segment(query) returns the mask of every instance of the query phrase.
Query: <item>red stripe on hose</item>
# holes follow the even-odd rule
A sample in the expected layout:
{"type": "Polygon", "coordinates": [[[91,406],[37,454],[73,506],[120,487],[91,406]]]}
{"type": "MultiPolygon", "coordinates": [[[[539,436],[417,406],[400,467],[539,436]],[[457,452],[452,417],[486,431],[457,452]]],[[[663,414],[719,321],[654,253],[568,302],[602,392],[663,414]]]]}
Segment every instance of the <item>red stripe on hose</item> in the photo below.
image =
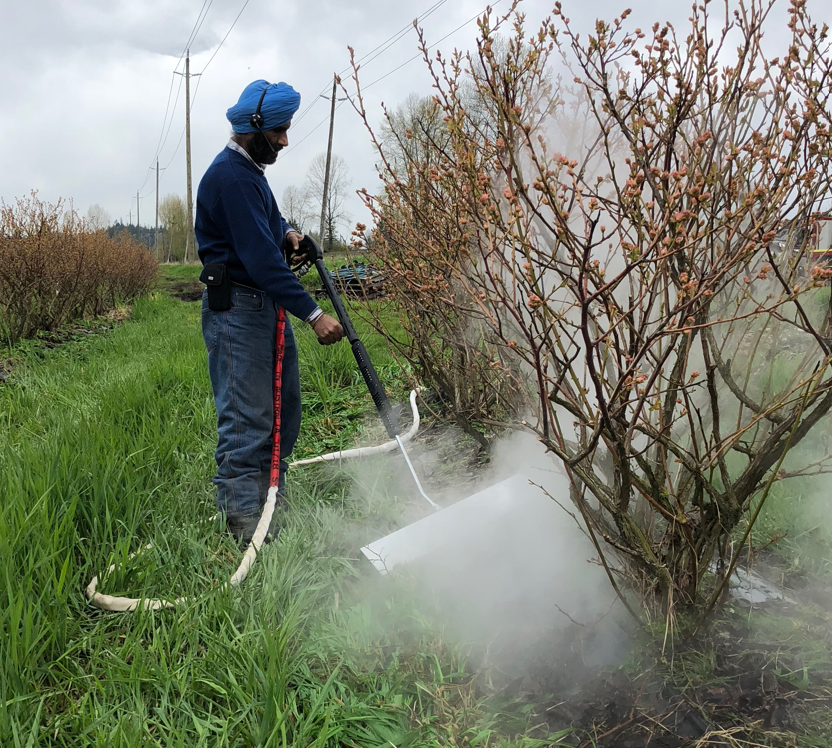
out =
{"type": "Polygon", "coordinates": [[[285,330],[286,318],[284,309],[279,307],[276,331],[274,389],[274,428],[270,476],[270,487],[278,487],[280,475],[280,442],[281,408],[282,401],[281,392],[283,361],[285,349],[285,330]]]}

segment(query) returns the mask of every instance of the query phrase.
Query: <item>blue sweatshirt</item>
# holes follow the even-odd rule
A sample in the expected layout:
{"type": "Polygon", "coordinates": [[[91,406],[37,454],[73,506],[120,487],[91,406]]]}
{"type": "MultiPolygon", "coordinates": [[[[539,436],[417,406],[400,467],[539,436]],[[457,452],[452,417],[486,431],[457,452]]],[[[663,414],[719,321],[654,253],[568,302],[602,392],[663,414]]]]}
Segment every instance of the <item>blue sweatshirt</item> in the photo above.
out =
{"type": "Polygon", "coordinates": [[[195,232],[202,264],[224,263],[232,281],[260,289],[281,306],[298,318],[305,320],[317,309],[317,304],[301,285],[285,260],[282,249],[286,233],[293,230],[281,215],[270,187],[263,173],[243,155],[226,146],[209,167],[198,186],[195,232]]]}

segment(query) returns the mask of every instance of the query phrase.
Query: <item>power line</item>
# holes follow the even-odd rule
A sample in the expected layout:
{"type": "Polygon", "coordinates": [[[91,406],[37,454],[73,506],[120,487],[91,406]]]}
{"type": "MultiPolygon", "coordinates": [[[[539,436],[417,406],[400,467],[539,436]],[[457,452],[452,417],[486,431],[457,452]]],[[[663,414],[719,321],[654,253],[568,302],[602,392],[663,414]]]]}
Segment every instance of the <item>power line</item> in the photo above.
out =
{"type": "MultiPolygon", "coordinates": [[[[232,23],[229,29],[212,55],[202,69],[201,76],[205,71],[219,51],[228,37],[243,13],[250,1],[246,0],[232,23]]],[[[185,127],[183,129],[173,154],[165,169],[171,165],[177,154],[185,134],[185,127]]],[[[196,85],[191,101],[191,110],[193,111],[202,77],[200,77],[196,85]]],[[[180,82],[180,90],[181,88],[181,80],[180,82]]]]}
{"type": "Polygon", "coordinates": [[[301,121],[319,101],[319,98],[324,94],[319,94],[318,96],[314,97],[311,103],[298,115],[293,118],[293,124],[295,125],[301,121]]]}
{"type": "Polygon", "coordinates": [[[168,123],[167,130],[164,135],[164,139],[158,149],[154,160],[159,158],[168,139],[173,122],[173,112],[175,112],[181,92],[183,81],[180,77],[179,85],[173,107],[170,120],[168,123]]]}
{"type": "MultiPolygon", "coordinates": [[[[324,124],[329,121],[330,115],[328,114],[325,118],[320,121],[317,125],[302,138],[286,150],[284,157],[299,146],[324,124]]],[[[336,106],[336,112],[346,101],[346,99],[336,106]]]]}
{"type": "Polygon", "coordinates": [[[166,169],[171,166],[177,154],[180,147],[185,134],[185,129],[184,126],[175,150],[170,160],[167,165],[162,168],[166,169]]]}
{"type": "MultiPolygon", "coordinates": [[[[177,64],[171,76],[181,75],[178,71],[179,66],[188,53],[189,48],[195,39],[202,25],[214,0],[204,0],[202,7],[177,64]]],[[[168,125],[164,140],[158,148],[154,160],[158,158],[165,144],[172,125],[173,115],[171,115],[171,121],[168,125]]],[[[182,83],[183,79],[180,77],[179,85],[173,107],[174,112],[181,92],[182,83]]]]}
{"type": "Polygon", "coordinates": [[[194,39],[202,20],[204,20],[203,13],[206,9],[206,5],[214,0],[204,0],[195,22],[184,47],[180,60],[184,56],[194,39]]]}
{"type": "MultiPolygon", "coordinates": [[[[183,139],[185,135],[186,128],[184,126],[183,128],[175,150],[170,160],[164,169],[167,169],[173,162],[176,156],[181,145],[183,139]]],[[[195,87],[193,96],[191,102],[191,108],[193,111],[193,106],[196,99],[199,88],[202,78],[200,77],[195,87]]]]}
{"type": "Polygon", "coordinates": [[[407,60],[403,63],[389,71],[381,77],[366,85],[361,87],[362,92],[365,91],[377,83],[383,80],[418,58],[422,57],[422,53],[420,52],[407,60]]]}
{"type": "MultiPolygon", "coordinates": [[[[173,114],[170,105],[176,73],[184,58],[189,47],[196,37],[214,0],[204,0],[197,18],[189,35],[188,40],[172,73],[165,113],[155,153],[144,180],[138,190],[142,190],[153,172],[155,163],[164,147],[173,119],[173,114]],[[168,122],[169,112],[172,120],[168,122]]],[[[181,90],[181,79],[177,92],[177,96],[173,106],[174,112],[181,90]]]]}
{"type": "MultiPolygon", "coordinates": [[[[167,118],[170,107],[170,103],[175,79],[175,71],[171,73],[171,84],[169,90],[168,97],[166,105],[166,109],[160,134],[156,149],[156,154],[154,157],[154,161],[160,150],[162,141],[165,131],[165,126],[167,123],[167,118]]],[[[153,167],[152,165],[148,167],[148,172],[143,183],[142,184],[139,189],[141,190],[149,179],[152,172],[153,167]]]]}
{"type": "MultiPolygon", "coordinates": [[[[386,45],[391,42],[390,46],[411,31],[415,27],[412,21],[375,48],[356,61],[356,64],[360,64],[368,57],[386,45]]],[[[415,19],[416,24],[428,17],[448,0],[439,0],[426,11],[415,19]]],[[[340,72],[339,76],[352,69],[352,64],[340,72]]],[[[366,64],[373,61],[369,60],[366,64]]],[[[387,46],[382,52],[386,50],[387,46]]],[[[325,87],[324,92],[327,91],[325,87]]]]}
{"type": "MultiPolygon", "coordinates": [[[[409,26],[402,30],[396,38],[363,64],[365,66],[369,64],[414,29],[414,25],[410,24],[409,26]]],[[[427,18],[448,0],[440,0],[436,4],[421,16],[416,19],[416,24],[427,18]]],[[[372,52],[356,61],[356,65],[360,65],[372,52]]],[[[353,68],[351,66],[341,72],[346,72],[353,68]]]]}
{"type": "MultiPolygon", "coordinates": [[[[244,4],[228,31],[221,41],[214,53],[203,68],[200,77],[204,72],[214,58],[224,42],[228,37],[248,4],[251,0],[245,0],[244,4]]],[[[166,169],[171,165],[177,154],[185,134],[184,126],[173,155],[165,168],[166,169]]],[[[202,77],[197,82],[191,101],[191,110],[194,107],[202,77]]],[[[181,89],[181,80],[180,87],[181,89]]]]}
{"type": "Polygon", "coordinates": [[[201,21],[199,16],[190,37],[189,38],[185,48],[187,51],[193,43],[201,28],[213,2],[213,0],[204,0],[203,5],[204,13],[200,10],[201,21]]]}
{"type": "MultiPolygon", "coordinates": [[[[495,7],[503,0],[497,0],[488,6],[480,12],[453,30],[431,45],[427,47],[427,52],[439,44],[472,22],[476,20],[490,7],[495,7]]],[[[423,52],[420,52],[379,78],[366,85],[361,87],[362,92],[391,75],[415,60],[423,56],[423,52]]]]}
{"type": "MultiPolygon", "coordinates": [[[[430,50],[472,22],[476,20],[485,12],[490,8],[496,7],[503,0],[496,0],[478,13],[429,46],[427,49],[430,50]]],[[[361,87],[362,92],[391,75],[415,60],[423,56],[421,51],[419,53],[410,58],[403,63],[367,85],[361,87]]],[[[329,116],[323,119],[310,131],[302,138],[285,151],[284,157],[299,146],[326,122],[328,121],[329,116]]],[[[422,18],[426,17],[447,0],[439,0],[439,2],[423,15],[422,18]]],[[[318,96],[315,100],[308,108],[307,112],[318,102],[318,96]]],[[[297,118],[293,122],[294,126],[301,118],[297,118]]],[[[380,49],[384,44],[377,46],[376,50],[380,49]]],[[[344,102],[343,102],[336,107],[339,108],[344,102]]],[[[366,58],[372,52],[364,56],[366,58]]],[[[347,67],[347,70],[352,69],[347,67]]]]}
{"type": "Polygon", "coordinates": [[[221,41],[219,45],[203,68],[202,72],[203,74],[221,48],[235,26],[237,22],[246,8],[250,1],[251,0],[245,0],[244,4],[236,17],[228,31],[221,41]]]}
{"type": "MultiPolygon", "coordinates": [[[[397,43],[414,27],[412,23],[402,28],[372,50],[357,60],[356,65],[365,60],[365,67],[397,43]]],[[[503,0],[495,0],[478,13],[429,46],[429,51],[477,19],[490,8],[497,7],[503,0]]],[[[420,52],[365,86],[361,86],[363,91],[380,82],[422,56],[420,52]]],[[[221,48],[251,0],[246,0],[228,31],[202,70],[205,71],[221,48]]],[[[304,136],[285,151],[284,157],[297,148],[329,120],[329,114],[304,136]]],[[[293,120],[293,125],[297,125],[312,109],[320,101],[317,95],[310,104],[298,115],[293,120]]],[[[439,0],[416,19],[417,23],[429,16],[441,7],[448,0],[439,0]]],[[[169,167],[174,161],[185,135],[184,127],[173,154],[165,169],[169,167]]],[[[200,78],[195,88],[191,103],[192,110],[195,102],[202,78],[200,78]]],[[[352,65],[339,72],[339,76],[350,70],[352,65]]],[[[343,101],[337,105],[336,110],[347,102],[343,101]]],[[[321,92],[325,93],[328,89],[328,84],[321,92]]]]}
{"type": "MultiPolygon", "coordinates": [[[[365,67],[403,38],[408,33],[413,30],[414,26],[413,21],[389,37],[383,42],[355,61],[356,64],[364,63],[365,67]],[[367,60],[368,56],[372,58],[367,60]]],[[[293,124],[296,125],[318,104],[320,96],[324,95],[328,89],[329,85],[328,82],[322,90],[302,112],[293,118],[293,124]]],[[[448,1],[446,0],[438,0],[434,5],[415,19],[416,23],[422,21],[433,13],[440,7],[448,1]]],[[[352,64],[343,69],[338,75],[340,76],[352,69],[352,64]]]]}

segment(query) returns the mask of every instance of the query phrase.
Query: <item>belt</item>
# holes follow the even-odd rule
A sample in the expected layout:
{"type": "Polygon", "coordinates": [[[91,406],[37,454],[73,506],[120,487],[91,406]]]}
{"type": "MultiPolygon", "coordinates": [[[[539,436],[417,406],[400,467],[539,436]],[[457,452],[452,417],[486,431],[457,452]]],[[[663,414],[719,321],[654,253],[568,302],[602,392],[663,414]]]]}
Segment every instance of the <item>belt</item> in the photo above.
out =
{"type": "Polygon", "coordinates": [[[266,293],[261,289],[257,288],[240,283],[233,281],[231,283],[232,286],[240,287],[259,292],[260,293],[266,293]]]}

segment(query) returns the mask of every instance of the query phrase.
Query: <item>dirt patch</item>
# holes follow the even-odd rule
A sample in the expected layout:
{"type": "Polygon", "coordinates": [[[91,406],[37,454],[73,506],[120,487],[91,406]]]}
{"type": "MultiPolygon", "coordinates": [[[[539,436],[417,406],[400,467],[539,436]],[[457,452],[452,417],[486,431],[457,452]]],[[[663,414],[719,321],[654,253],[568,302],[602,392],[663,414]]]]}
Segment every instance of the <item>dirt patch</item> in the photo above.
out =
{"type": "MultiPolygon", "coordinates": [[[[825,745],[831,731],[829,717],[832,706],[832,669],[809,664],[798,645],[775,638],[760,640],[759,629],[746,627],[739,614],[733,620],[721,622],[705,639],[677,647],[676,651],[623,667],[590,680],[579,678],[584,669],[576,646],[562,647],[560,657],[573,655],[574,663],[559,663],[560,667],[544,669],[550,675],[512,686],[528,693],[537,694],[535,716],[550,732],[573,728],[574,732],[567,740],[583,748],[668,748],[726,746],[795,746],[808,737],[822,741],[806,745],[825,745]]],[[[774,609],[769,614],[789,620],[794,611],[774,609]]]]}
{"type": "Polygon", "coordinates": [[[203,294],[204,286],[197,280],[191,280],[189,281],[178,281],[166,284],[165,289],[172,297],[187,302],[192,302],[201,301],[203,294]]]}

